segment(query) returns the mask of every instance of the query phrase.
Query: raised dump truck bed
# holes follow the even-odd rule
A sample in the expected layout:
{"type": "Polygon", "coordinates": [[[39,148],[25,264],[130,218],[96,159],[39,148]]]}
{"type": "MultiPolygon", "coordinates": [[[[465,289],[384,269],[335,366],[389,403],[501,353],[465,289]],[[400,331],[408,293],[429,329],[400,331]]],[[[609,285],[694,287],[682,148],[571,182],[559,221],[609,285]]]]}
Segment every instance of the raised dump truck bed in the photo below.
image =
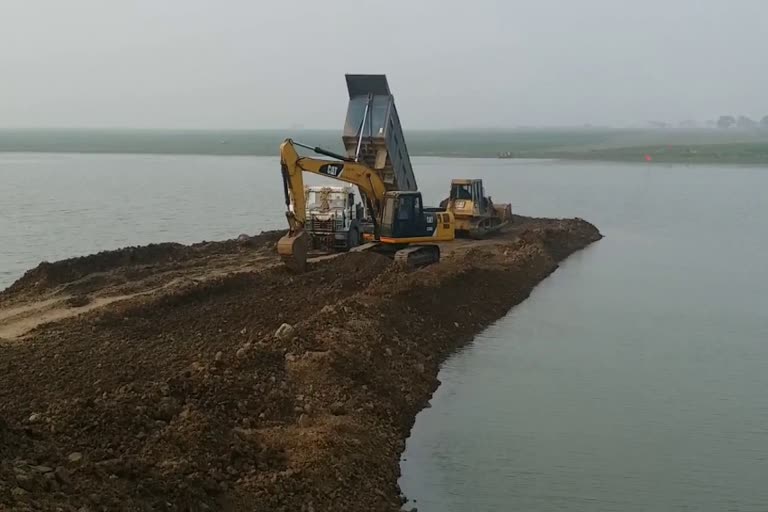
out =
{"type": "Polygon", "coordinates": [[[348,157],[355,159],[378,172],[389,191],[414,191],[418,189],[394,100],[385,75],[346,74],[346,79],[349,96],[349,101],[343,139],[348,157]]]}

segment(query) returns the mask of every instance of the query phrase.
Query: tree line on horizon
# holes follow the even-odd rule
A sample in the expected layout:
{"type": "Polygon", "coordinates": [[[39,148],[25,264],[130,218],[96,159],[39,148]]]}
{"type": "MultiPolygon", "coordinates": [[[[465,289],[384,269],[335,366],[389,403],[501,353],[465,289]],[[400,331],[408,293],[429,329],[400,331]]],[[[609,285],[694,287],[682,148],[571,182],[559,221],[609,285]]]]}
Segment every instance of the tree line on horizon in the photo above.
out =
{"type": "Polygon", "coordinates": [[[752,129],[759,128],[768,129],[768,115],[764,116],[759,122],[752,119],[747,116],[741,115],[737,117],[730,115],[721,115],[716,122],[716,126],[721,129],[726,129],[734,127],[741,129],[752,129]]]}
{"type": "Polygon", "coordinates": [[[759,122],[747,116],[743,115],[736,116],[732,115],[722,115],[717,119],[710,119],[704,122],[700,122],[695,120],[685,120],[675,124],[670,122],[657,120],[647,121],[648,126],[659,129],[665,129],[675,127],[693,129],[703,127],[723,129],[735,128],[740,129],[768,129],[768,115],[765,115],[759,122]]]}

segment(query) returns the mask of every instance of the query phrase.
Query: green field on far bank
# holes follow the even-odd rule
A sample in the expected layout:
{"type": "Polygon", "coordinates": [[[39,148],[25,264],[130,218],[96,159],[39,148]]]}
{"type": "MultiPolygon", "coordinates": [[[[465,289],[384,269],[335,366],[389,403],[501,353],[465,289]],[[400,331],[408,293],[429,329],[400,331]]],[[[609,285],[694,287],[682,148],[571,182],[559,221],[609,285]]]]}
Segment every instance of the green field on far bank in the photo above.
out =
{"type": "Polygon", "coordinates": [[[757,143],[700,144],[636,146],[596,149],[580,151],[542,151],[520,152],[518,158],[550,158],[570,160],[584,160],[630,162],[682,163],[687,164],[741,164],[768,165],[768,142],[757,143]]]}
{"type": "MultiPolygon", "coordinates": [[[[768,165],[768,130],[666,129],[645,130],[582,128],[574,129],[454,130],[414,130],[406,132],[407,145],[411,156],[474,157],[494,158],[501,155],[514,158],[547,158],[619,161],[645,161],[648,154],[654,162],[695,163],[723,163],[768,165]]],[[[310,144],[342,152],[340,132],[333,130],[130,130],[39,129],[14,130],[0,130],[0,152],[94,153],[233,155],[277,156],[280,142],[288,137],[310,144]]]]}

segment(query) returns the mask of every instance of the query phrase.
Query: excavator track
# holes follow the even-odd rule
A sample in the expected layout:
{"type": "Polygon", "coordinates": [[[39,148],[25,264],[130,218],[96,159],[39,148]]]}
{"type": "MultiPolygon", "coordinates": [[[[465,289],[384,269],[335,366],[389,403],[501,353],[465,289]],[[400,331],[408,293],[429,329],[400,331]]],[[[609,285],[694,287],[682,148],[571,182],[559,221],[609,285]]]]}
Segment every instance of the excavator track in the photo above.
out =
{"type": "Polygon", "coordinates": [[[397,251],[394,256],[395,263],[399,264],[411,269],[431,265],[440,261],[440,248],[436,245],[414,245],[397,251]]]}
{"type": "Polygon", "coordinates": [[[438,245],[427,244],[423,245],[412,245],[398,250],[395,246],[374,241],[356,247],[350,250],[350,252],[376,252],[387,256],[393,259],[396,264],[399,264],[411,269],[425,266],[440,262],[440,249],[438,245]]]}

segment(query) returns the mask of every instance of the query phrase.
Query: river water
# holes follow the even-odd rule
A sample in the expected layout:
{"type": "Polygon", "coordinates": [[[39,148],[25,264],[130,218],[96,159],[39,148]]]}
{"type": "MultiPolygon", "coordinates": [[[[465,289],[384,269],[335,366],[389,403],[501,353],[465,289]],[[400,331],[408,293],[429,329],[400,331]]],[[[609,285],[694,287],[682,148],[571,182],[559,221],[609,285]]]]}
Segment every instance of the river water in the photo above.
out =
{"type": "MultiPolygon", "coordinates": [[[[511,200],[515,211],[528,215],[582,217],[594,222],[607,238],[570,258],[529,297],[444,365],[432,406],[419,415],[404,457],[401,486],[421,512],[480,511],[624,511],[709,510],[768,511],[768,271],[764,260],[768,244],[768,170],[742,167],[694,167],[578,162],[415,158],[414,167],[427,202],[436,203],[445,195],[451,177],[483,177],[496,201],[511,200]]],[[[276,158],[187,156],[0,154],[0,289],[42,260],[53,260],[121,246],[173,240],[184,242],[227,238],[284,226],[282,193],[276,158]]]]}

